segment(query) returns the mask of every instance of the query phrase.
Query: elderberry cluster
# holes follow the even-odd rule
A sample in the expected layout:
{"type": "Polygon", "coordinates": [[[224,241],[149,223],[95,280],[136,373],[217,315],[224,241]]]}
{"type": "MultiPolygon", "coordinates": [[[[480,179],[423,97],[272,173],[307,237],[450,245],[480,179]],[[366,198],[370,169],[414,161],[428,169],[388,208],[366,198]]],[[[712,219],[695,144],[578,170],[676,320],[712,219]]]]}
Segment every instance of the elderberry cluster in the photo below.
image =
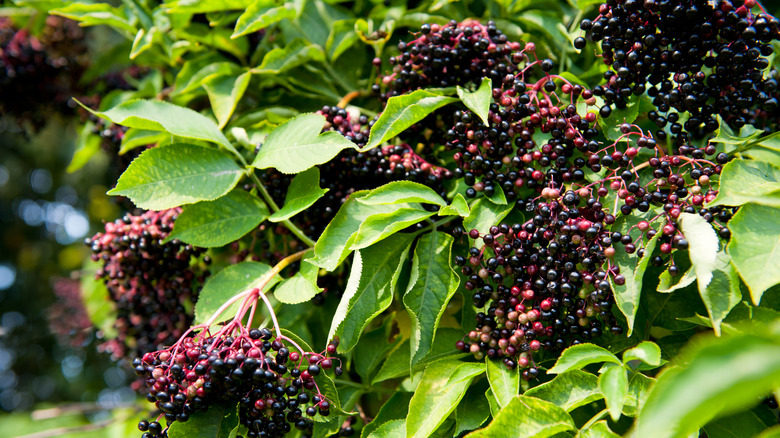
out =
{"type": "MultiPolygon", "coordinates": [[[[175,342],[192,323],[192,315],[185,310],[196,297],[198,287],[209,273],[194,261],[206,250],[174,240],[167,243],[162,242],[170,233],[180,208],[158,211],[148,211],[140,215],[128,214],[114,222],[106,223],[105,231],[85,240],[92,250],[92,260],[102,264],[95,276],[106,284],[110,297],[116,307],[116,338],[107,342],[101,347],[117,358],[132,355],[138,356],[175,342]]],[[[210,258],[204,257],[203,262],[209,264],[210,258]]]]}
{"type": "MultiPolygon", "coordinates": [[[[326,194],[304,212],[293,219],[308,236],[319,236],[349,195],[359,190],[372,189],[393,181],[406,180],[424,184],[443,195],[443,181],[452,177],[452,171],[430,164],[406,143],[398,145],[387,145],[360,152],[353,149],[346,149],[332,160],[319,166],[321,187],[330,189],[326,194]]],[[[325,131],[335,130],[359,146],[365,146],[368,140],[369,131],[374,122],[363,115],[352,113],[343,108],[326,106],[318,112],[326,117],[325,131]]],[[[292,177],[270,169],[263,173],[261,179],[276,202],[283,202],[292,177]]]]}
{"type": "Polygon", "coordinates": [[[548,202],[537,202],[532,209],[534,217],[522,224],[492,226],[486,235],[472,229],[467,235],[476,242],[466,257],[458,256],[454,259],[467,279],[465,289],[473,292],[473,303],[478,308],[488,308],[476,316],[477,327],[464,340],[457,343],[459,349],[473,353],[478,358],[502,359],[509,369],[524,368],[522,375],[528,381],[539,374],[534,357],[540,351],[558,352],[569,346],[600,337],[605,329],[617,334],[623,332],[611,312],[614,297],[610,280],[620,286],[626,282],[618,267],[607,262],[615,253],[615,246],[623,242],[621,233],[610,232],[609,225],[614,223],[615,217],[604,211],[603,206],[592,198],[583,199],[577,192],[567,191],[562,195],[555,190],[548,202]]]}
{"type": "Polygon", "coordinates": [[[162,413],[166,426],[161,425],[159,421],[141,421],[138,426],[145,438],[167,437],[168,427],[175,422],[186,422],[193,413],[206,410],[213,404],[239,404],[239,422],[248,429],[247,438],[268,437],[283,437],[294,428],[311,432],[313,417],[330,415],[331,403],[320,391],[315,378],[325,371],[332,369],[338,376],[342,369],[334,363],[339,360],[330,356],[336,352],[337,341],[333,341],[324,352],[318,353],[302,351],[295,343],[281,336],[274,338],[268,329],[245,329],[239,325],[226,327],[213,336],[207,334],[208,330],[193,337],[185,337],[168,349],[149,353],[132,361],[136,374],[144,378],[148,391],[147,400],[155,405],[162,413]]]}
{"type": "Polygon", "coordinates": [[[0,17],[0,114],[11,114],[18,119],[29,120],[36,129],[41,127],[50,116],[45,109],[53,109],[64,113],[69,111],[67,102],[74,94],[78,94],[78,81],[86,64],[86,48],[83,29],[78,26],[76,22],[61,17],[49,16],[39,37],[31,35],[27,29],[17,29],[9,17],[0,17]]]}
{"type": "Polygon", "coordinates": [[[496,85],[507,75],[515,73],[523,58],[514,52],[520,49],[519,43],[509,41],[506,35],[496,28],[495,22],[490,21],[485,26],[475,21],[458,22],[453,20],[446,25],[430,24],[423,24],[414,40],[397,44],[401,54],[388,60],[393,67],[392,73],[383,77],[381,82],[387,86],[387,91],[382,92],[379,85],[374,85],[374,92],[380,94],[382,100],[421,88],[463,86],[470,83],[477,84],[485,77],[492,79],[496,85]]]}
{"type": "MultiPolygon", "coordinates": [[[[612,67],[604,74],[605,84],[594,88],[594,94],[602,97],[607,104],[600,109],[603,116],[609,116],[612,106],[625,109],[629,96],[648,93],[658,111],[652,111],[647,115],[660,128],[656,134],[659,139],[666,139],[665,127],[682,143],[688,143],[691,136],[699,137],[714,132],[719,126],[717,115],[735,128],[741,128],[759,113],[774,112],[777,108],[777,80],[772,77],[764,77],[764,70],[770,65],[767,57],[773,53],[772,42],[780,37],[778,21],[764,12],[754,13],[755,0],[646,0],[610,0],[600,6],[598,17],[593,20],[585,19],[579,25],[593,41],[601,41],[604,63],[612,67]]],[[[580,36],[574,43],[577,48],[584,48],[587,42],[580,36]]]]}

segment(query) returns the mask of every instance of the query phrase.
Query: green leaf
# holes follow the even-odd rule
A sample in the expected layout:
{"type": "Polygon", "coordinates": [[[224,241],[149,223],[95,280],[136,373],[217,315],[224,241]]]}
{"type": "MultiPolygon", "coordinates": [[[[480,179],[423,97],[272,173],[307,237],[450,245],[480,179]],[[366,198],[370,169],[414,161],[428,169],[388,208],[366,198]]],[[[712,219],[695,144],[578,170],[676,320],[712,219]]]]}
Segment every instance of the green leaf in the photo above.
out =
{"type": "Polygon", "coordinates": [[[392,97],[388,101],[386,107],[370,130],[369,140],[367,144],[362,150],[371,149],[398,135],[412,125],[418,122],[437,109],[458,100],[457,98],[445,96],[451,91],[447,89],[434,89],[424,90],[420,89],[408,94],[392,97]]]}
{"type": "Polygon", "coordinates": [[[215,142],[238,156],[239,154],[213,121],[207,117],[188,108],[182,107],[163,101],[133,100],[123,103],[104,112],[94,111],[77,101],[83,107],[95,115],[121,125],[129,127],[157,131],[165,131],[179,137],[215,142]]]}
{"type": "Polygon", "coordinates": [[[621,312],[626,317],[628,329],[628,336],[632,335],[634,322],[636,317],[641,295],[643,281],[643,277],[661,233],[658,233],[646,243],[644,256],[637,262],[637,256],[633,254],[628,254],[622,249],[618,250],[613,260],[620,269],[626,280],[624,285],[617,285],[613,280],[613,276],[608,276],[612,286],[617,306],[621,312]]]}
{"type": "Polygon", "coordinates": [[[661,362],[661,351],[657,344],[650,341],[643,341],[635,347],[625,351],[623,354],[623,363],[627,363],[634,360],[638,360],[653,366],[660,366],[661,362]]]}
{"type": "Polygon", "coordinates": [[[576,436],[576,438],[620,438],[620,436],[609,429],[606,421],[602,420],[597,422],[590,426],[586,429],[580,430],[576,436]]]}
{"type": "Polygon", "coordinates": [[[506,407],[519,392],[519,380],[520,374],[517,369],[509,370],[501,361],[488,359],[486,362],[486,373],[489,384],[500,407],[506,407]]]}
{"type": "Polygon", "coordinates": [[[160,210],[205,200],[214,200],[228,193],[243,176],[243,172],[227,154],[216,149],[180,143],[148,149],[132,162],[120,177],[115,188],[109,191],[108,195],[118,195],[127,196],[141,209],[160,210]]]}
{"type": "Polygon", "coordinates": [[[174,422],[167,431],[170,438],[187,438],[198,437],[221,438],[228,438],[233,430],[239,423],[237,406],[233,406],[220,404],[211,405],[206,412],[199,411],[193,412],[190,417],[186,422],[174,422]]]}
{"type": "Polygon", "coordinates": [[[465,394],[473,378],[484,372],[484,367],[480,364],[444,360],[434,363],[427,367],[409,405],[409,413],[406,420],[406,437],[427,437],[438,428],[456,407],[465,394]]]}
{"type": "Polygon", "coordinates": [[[545,438],[553,436],[559,433],[576,429],[574,422],[569,414],[559,407],[549,402],[531,397],[518,395],[504,408],[500,412],[486,428],[467,434],[468,438],[487,438],[512,437],[545,438]]]}
{"type": "Polygon", "coordinates": [[[409,283],[403,298],[403,302],[409,314],[412,324],[410,369],[414,368],[415,364],[429,353],[435,340],[435,334],[442,316],[459,283],[459,278],[450,265],[452,245],[455,239],[448,234],[434,231],[423,235],[419,240],[415,248],[409,283]]]}
{"type": "Polygon", "coordinates": [[[688,286],[696,280],[696,275],[692,266],[682,275],[672,276],[667,268],[660,276],[657,291],[663,293],[670,293],[688,286]]]}
{"type": "Polygon", "coordinates": [[[617,421],[620,417],[629,389],[629,383],[627,375],[627,369],[622,365],[616,365],[608,368],[598,377],[598,385],[600,390],[604,396],[609,413],[613,421],[617,421]]]}
{"type": "Polygon", "coordinates": [[[362,332],[371,321],[391,304],[401,268],[406,259],[409,247],[414,237],[410,235],[400,235],[394,239],[389,239],[356,253],[347,286],[332,321],[328,337],[331,340],[335,334],[340,337],[339,352],[348,352],[356,345],[362,332]]]}
{"type": "Polygon", "coordinates": [[[341,207],[334,218],[330,222],[318,240],[315,246],[315,259],[311,262],[329,271],[333,271],[348,255],[362,223],[368,218],[375,214],[386,213],[408,206],[407,204],[389,205],[381,205],[367,206],[357,201],[370,192],[360,191],[352,194],[341,207]]]}
{"type": "Polygon", "coordinates": [[[301,261],[300,270],[293,276],[283,281],[276,288],[274,292],[274,297],[279,301],[286,304],[296,304],[306,302],[322,291],[322,288],[318,287],[317,282],[319,268],[313,265],[305,259],[301,261]]]}
{"type": "Polygon", "coordinates": [[[236,24],[235,29],[231,37],[233,39],[265,28],[284,19],[291,19],[296,17],[296,9],[289,3],[279,6],[272,0],[256,0],[249,6],[239,18],[236,24]]]}
{"type": "MultiPolygon", "coordinates": [[[[116,337],[116,328],[113,326],[116,321],[116,311],[114,301],[112,301],[105,283],[95,277],[95,273],[100,267],[99,262],[94,262],[87,258],[84,263],[82,270],[82,274],[79,285],[82,299],[85,309],[90,320],[95,327],[103,332],[103,336],[109,339],[116,337]]],[[[59,281],[71,281],[69,280],[56,280],[59,281]]]]}
{"type": "Polygon", "coordinates": [[[335,61],[343,53],[357,42],[359,38],[354,29],[355,25],[355,19],[348,19],[346,20],[340,20],[336,21],[332,24],[326,44],[326,49],[328,57],[331,61],[335,61]]]}
{"type": "Polygon", "coordinates": [[[490,407],[484,393],[484,387],[480,385],[471,385],[458,405],[456,409],[456,425],[455,436],[459,435],[463,432],[473,430],[480,427],[490,416],[490,407]]]}
{"type": "Polygon", "coordinates": [[[770,163],[759,161],[751,161],[736,159],[724,165],[719,182],[719,190],[716,197],[707,207],[719,205],[737,206],[750,203],[775,207],[780,207],[780,167],[770,163]]]}
{"type": "Polygon", "coordinates": [[[726,249],[731,257],[732,262],[749,289],[752,300],[755,305],[759,304],[764,291],[780,282],[780,209],[752,204],[748,204],[740,208],[729,223],[729,228],[733,235],[726,249]]]}
{"type": "Polygon", "coordinates": [[[558,359],[554,367],[547,371],[548,374],[558,374],[573,369],[581,369],[589,364],[606,362],[620,365],[622,362],[613,354],[602,347],[588,343],[574,345],[564,350],[558,359]]]}
{"type": "Polygon", "coordinates": [[[404,419],[395,419],[382,424],[368,436],[371,438],[396,438],[402,436],[405,432],[406,428],[406,424],[404,419]]]}
{"type": "Polygon", "coordinates": [[[278,222],[286,220],[307,209],[331,189],[320,189],[320,172],[318,167],[313,167],[296,175],[290,184],[288,189],[283,207],[268,218],[272,222],[278,222]]]}
{"type": "Polygon", "coordinates": [[[176,239],[195,246],[210,248],[223,246],[239,239],[256,227],[267,218],[269,212],[265,204],[257,197],[241,189],[235,189],[226,195],[213,201],[205,201],[185,206],[175,222],[174,229],[164,242],[176,239]]]}
{"type": "MultiPolygon", "coordinates": [[[[438,329],[435,336],[438,341],[433,344],[431,351],[428,355],[416,364],[412,372],[416,372],[424,369],[426,365],[443,359],[457,359],[463,357],[467,357],[469,353],[462,353],[455,349],[455,344],[458,340],[462,339],[463,333],[458,329],[443,327],[438,329]]],[[[391,353],[373,379],[371,384],[375,384],[386,380],[405,376],[409,377],[409,364],[411,359],[410,346],[410,341],[407,339],[400,343],[391,353]]]]}
{"type": "Polygon", "coordinates": [[[721,333],[721,322],[737,304],[741,301],[742,295],[739,286],[739,277],[735,268],[727,254],[721,252],[716,254],[717,258],[712,273],[712,278],[708,285],[703,289],[699,290],[702,299],[709,314],[715,334],[719,336],[721,333]]]}
{"type": "Polygon", "coordinates": [[[707,438],[728,438],[751,437],[756,437],[769,426],[761,420],[761,418],[752,411],[748,411],[725,417],[714,420],[706,424],[703,429],[707,434],[707,438]]]}
{"type": "Polygon", "coordinates": [[[215,56],[205,56],[185,62],[180,72],[176,76],[174,83],[174,91],[171,96],[178,96],[193,92],[201,88],[204,81],[212,77],[225,76],[238,76],[242,71],[240,66],[233,62],[220,62],[223,58],[215,56]]]}
{"type": "MultiPolygon", "coordinates": [[[[199,294],[195,309],[194,324],[200,324],[206,322],[224,303],[237,294],[258,286],[272,269],[269,265],[250,261],[246,261],[234,265],[230,265],[208,279],[199,294]]],[[[221,316],[223,320],[233,316],[238,311],[240,303],[234,303],[223,312],[221,316]]],[[[276,275],[266,286],[264,291],[268,291],[281,279],[276,275]]]]}
{"type": "Polygon", "coordinates": [[[702,336],[679,355],[678,362],[686,365],[670,369],[661,375],[640,412],[633,435],[637,437],[683,436],[693,433],[717,416],[736,413],[756,404],[757,399],[770,392],[780,379],[780,338],[776,333],[743,333],[720,338],[702,336]]]}
{"type": "Polygon", "coordinates": [[[637,411],[641,408],[647,399],[647,395],[655,384],[655,379],[648,377],[638,372],[630,378],[629,385],[629,392],[623,407],[623,414],[629,416],[633,417],[637,415],[637,411]]]}
{"type": "Polygon", "coordinates": [[[472,204],[470,213],[468,217],[464,219],[463,224],[466,231],[473,229],[478,229],[480,233],[484,233],[488,231],[490,227],[497,224],[512,211],[514,205],[497,205],[482,197],[472,204]]]}
{"type": "Polygon", "coordinates": [[[80,26],[85,26],[106,25],[116,29],[120,29],[131,35],[135,34],[137,30],[135,26],[131,25],[127,18],[122,10],[105,3],[90,4],[78,3],[72,3],[67,6],[55,9],[48,12],[52,15],[59,15],[79,22],[80,26]]]}
{"type": "Polygon", "coordinates": [[[447,205],[446,201],[439,196],[435,191],[428,187],[418,183],[410,181],[394,181],[377,188],[370,191],[367,196],[362,197],[359,202],[366,205],[391,204],[408,203],[412,202],[438,205],[443,207],[447,205]]]}
{"type": "Polygon", "coordinates": [[[219,128],[223,128],[230,119],[239,101],[245,92],[251,80],[251,72],[246,72],[236,77],[230,76],[213,76],[204,81],[202,85],[208,94],[212,109],[219,123],[219,128]]]}
{"type": "Polygon", "coordinates": [[[153,145],[171,138],[171,136],[164,132],[145,130],[141,129],[129,128],[122,138],[119,155],[123,155],[129,151],[141,146],[153,145]]]}
{"type": "Polygon", "coordinates": [[[177,14],[186,13],[192,13],[190,14],[246,9],[252,2],[252,0],[210,0],[207,2],[200,0],[176,0],[165,2],[163,6],[169,12],[177,14]]]}
{"type": "Polygon", "coordinates": [[[305,113],[297,116],[274,129],[270,134],[253,161],[252,166],[262,169],[273,167],[283,173],[292,174],[299,173],[316,165],[328,162],[344,149],[355,148],[355,144],[348,140],[338,132],[330,131],[320,134],[325,122],[325,116],[313,113],[305,113]]]}
{"type": "Polygon", "coordinates": [[[457,93],[464,105],[475,113],[482,121],[485,126],[489,126],[489,122],[488,118],[490,105],[493,101],[492,96],[492,82],[488,77],[484,77],[478,89],[473,92],[469,92],[469,91],[457,85],[457,93]]]}
{"type": "Polygon", "coordinates": [[[148,29],[139,29],[137,32],[132,45],[129,57],[132,61],[140,55],[149,50],[153,45],[155,41],[155,37],[159,35],[158,31],[156,27],[152,27],[148,29]]]}
{"type": "Polygon", "coordinates": [[[386,318],[382,326],[370,331],[363,335],[356,348],[361,354],[353,356],[354,366],[355,370],[365,382],[369,382],[380,365],[386,361],[388,354],[396,348],[402,339],[398,336],[393,337],[392,343],[390,340],[392,326],[394,322],[394,318],[386,318]]]}
{"type": "Polygon", "coordinates": [[[451,204],[441,208],[438,214],[440,216],[455,216],[468,217],[470,214],[470,210],[468,205],[464,197],[459,192],[452,201],[451,204]]]}
{"type": "Polygon", "coordinates": [[[530,389],[524,393],[527,396],[533,397],[550,402],[560,407],[569,412],[579,407],[600,399],[603,397],[598,387],[598,378],[593,374],[576,369],[561,373],[550,381],[537,386],[530,389]]]}
{"type": "Polygon", "coordinates": [[[94,134],[92,131],[95,126],[91,121],[87,121],[80,130],[76,143],[74,154],[66,170],[69,173],[75,172],[83,167],[94,155],[100,148],[101,140],[100,136],[94,134]]]}
{"type": "Polygon", "coordinates": [[[300,38],[297,38],[282,48],[276,48],[267,53],[264,57],[261,65],[251,70],[254,74],[277,75],[298,66],[311,61],[324,61],[324,55],[322,50],[319,46],[313,45],[300,38]]]}
{"type": "MultiPolygon", "coordinates": [[[[361,438],[366,438],[381,425],[391,421],[400,419],[403,420],[407,415],[412,394],[407,392],[399,391],[395,391],[390,397],[382,406],[373,420],[364,426],[361,432],[361,438]]],[[[402,431],[395,436],[402,436],[404,431],[402,431]]]]}
{"type": "Polygon", "coordinates": [[[354,236],[350,249],[355,250],[365,248],[395,233],[430,217],[436,214],[433,212],[428,212],[418,205],[408,208],[399,208],[393,211],[386,213],[380,213],[369,216],[360,226],[358,231],[354,236]]]}
{"type": "Polygon", "coordinates": [[[623,135],[619,128],[622,123],[633,123],[638,118],[640,103],[639,104],[640,97],[633,95],[630,96],[624,109],[613,109],[611,116],[606,119],[598,116],[598,123],[603,131],[605,136],[610,140],[614,142],[623,135]]]}

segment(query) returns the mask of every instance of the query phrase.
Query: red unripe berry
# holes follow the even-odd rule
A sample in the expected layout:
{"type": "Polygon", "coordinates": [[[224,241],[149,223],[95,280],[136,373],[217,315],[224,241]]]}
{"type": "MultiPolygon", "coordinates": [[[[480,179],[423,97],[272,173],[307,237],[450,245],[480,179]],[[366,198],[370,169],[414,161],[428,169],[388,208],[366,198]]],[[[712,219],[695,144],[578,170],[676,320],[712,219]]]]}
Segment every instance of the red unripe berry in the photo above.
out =
{"type": "Polygon", "coordinates": [[[541,343],[537,340],[534,340],[529,343],[531,350],[535,351],[539,351],[541,347],[541,343]]]}
{"type": "Polygon", "coordinates": [[[550,300],[548,299],[544,299],[540,304],[540,308],[545,311],[549,311],[552,307],[552,304],[550,300]]]}

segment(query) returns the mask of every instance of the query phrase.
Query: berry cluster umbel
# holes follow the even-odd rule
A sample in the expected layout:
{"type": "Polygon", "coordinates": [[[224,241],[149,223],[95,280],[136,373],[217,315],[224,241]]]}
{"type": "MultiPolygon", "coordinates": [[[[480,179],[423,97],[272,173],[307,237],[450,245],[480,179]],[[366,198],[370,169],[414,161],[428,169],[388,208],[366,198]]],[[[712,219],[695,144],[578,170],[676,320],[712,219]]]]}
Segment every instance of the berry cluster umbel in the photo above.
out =
{"type": "MultiPolygon", "coordinates": [[[[648,114],[659,128],[656,134],[659,139],[666,139],[665,127],[684,144],[693,136],[699,137],[714,132],[719,126],[718,115],[735,128],[741,128],[758,114],[777,110],[777,83],[774,77],[764,77],[764,70],[770,65],[767,57],[773,53],[772,42],[780,37],[778,21],[764,12],[754,13],[753,8],[758,4],[753,0],[723,0],[717,1],[691,0],[611,0],[600,6],[598,18],[582,20],[580,26],[593,41],[601,41],[603,62],[611,67],[604,75],[605,84],[594,89],[594,94],[603,98],[607,105],[602,108],[602,115],[609,115],[611,106],[624,109],[630,96],[648,93],[657,109],[648,114]]],[[[575,46],[581,49],[586,46],[586,38],[580,37],[575,40],[575,46]]]]}
{"type": "MultiPolygon", "coordinates": [[[[205,250],[175,240],[163,243],[171,231],[180,208],[158,211],[148,211],[139,215],[128,214],[114,222],[105,223],[105,231],[87,239],[86,244],[92,248],[92,260],[102,264],[96,273],[96,278],[103,280],[116,307],[116,323],[117,337],[106,342],[102,347],[115,357],[138,356],[175,342],[190,325],[193,317],[186,310],[186,306],[195,300],[197,287],[204,281],[209,273],[195,262],[205,250]]],[[[203,258],[204,263],[210,263],[208,256],[203,258]]]]}

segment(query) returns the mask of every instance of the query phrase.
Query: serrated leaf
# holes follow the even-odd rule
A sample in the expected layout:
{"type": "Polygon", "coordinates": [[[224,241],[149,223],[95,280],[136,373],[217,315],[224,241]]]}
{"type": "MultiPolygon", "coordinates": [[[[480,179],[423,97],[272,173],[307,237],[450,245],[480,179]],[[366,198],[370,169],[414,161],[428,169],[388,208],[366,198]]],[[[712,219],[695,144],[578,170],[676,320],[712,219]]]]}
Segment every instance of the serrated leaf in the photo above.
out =
{"type": "Polygon", "coordinates": [[[355,43],[359,38],[354,29],[355,23],[355,19],[347,19],[333,22],[325,47],[330,60],[334,61],[355,43]]]}
{"type": "Polygon", "coordinates": [[[457,85],[457,93],[464,105],[475,113],[482,121],[485,126],[489,126],[489,122],[488,117],[490,105],[493,101],[492,96],[492,82],[488,77],[484,77],[478,89],[473,92],[471,92],[457,85]]]}
{"type": "MultiPolygon", "coordinates": [[[[733,415],[716,419],[706,424],[703,429],[707,434],[707,438],[723,438],[760,437],[762,432],[769,427],[754,411],[747,411],[733,415]]],[[[780,433],[779,429],[774,433],[780,433]]]]}
{"type": "Polygon", "coordinates": [[[588,343],[574,345],[566,349],[562,352],[555,365],[546,372],[549,374],[557,374],[574,369],[581,369],[589,364],[605,362],[619,365],[623,363],[613,354],[602,347],[588,343]]]}
{"type": "Polygon", "coordinates": [[[636,346],[624,352],[622,357],[625,364],[633,360],[638,360],[653,366],[659,366],[661,363],[661,351],[657,344],[650,341],[644,341],[636,346]]]}
{"type": "Polygon", "coordinates": [[[760,303],[764,291],[780,282],[780,209],[752,204],[748,204],[740,208],[729,223],[732,236],[727,248],[729,254],[735,267],[749,289],[752,300],[756,306],[760,303]]]}
{"type": "Polygon", "coordinates": [[[380,116],[371,128],[368,143],[362,150],[369,150],[391,139],[439,108],[458,100],[457,98],[446,96],[448,89],[430,89],[428,90],[417,90],[412,93],[391,97],[380,116]]]}
{"type": "Polygon", "coordinates": [[[239,239],[256,227],[267,218],[269,213],[265,204],[257,197],[241,189],[236,189],[225,195],[213,201],[205,201],[190,205],[184,207],[175,222],[173,230],[164,242],[176,239],[195,246],[210,248],[223,246],[239,239]]]}
{"type": "Polygon", "coordinates": [[[382,326],[368,332],[362,336],[356,348],[361,354],[353,356],[354,366],[355,371],[368,383],[381,364],[386,362],[388,354],[396,348],[402,339],[396,335],[391,342],[391,331],[394,320],[393,318],[386,318],[382,326]]]}
{"type": "Polygon", "coordinates": [[[129,57],[132,60],[136,58],[151,48],[155,41],[155,37],[158,35],[158,31],[156,27],[152,27],[148,29],[139,29],[137,32],[132,45],[129,57]]]}
{"type": "Polygon", "coordinates": [[[468,217],[470,214],[470,209],[465,199],[462,195],[458,193],[453,199],[450,205],[445,206],[440,209],[438,215],[441,216],[455,216],[468,217]]]}
{"type": "Polygon", "coordinates": [[[655,384],[655,379],[648,377],[641,373],[637,372],[630,378],[629,385],[629,391],[623,409],[623,415],[634,417],[637,415],[637,411],[642,407],[647,399],[647,395],[655,384]]]}
{"type": "Polygon", "coordinates": [[[439,361],[427,367],[417,388],[410,402],[409,411],[406,421],[406,438],[427,437],[438,428],[455,408],[466,392],[473,378],[484,372],[484,367],[475,363],[465,363],[454,361],[439,361]]]}
{"type": "Polygon", "coordinates": [[[372,190],[358,201],[366,205],[409,203],[413,202],[417,203],[432,204],[442,206],[447,205],[446,201],[439,196],[435,191],[428,187],[418,183],[410,181],[394,181],[372,190]]]}
{"type": "Polygon", "coordinates": [[[95,115],[121,125],[129,127],[157,131],[165,131],[180,137],[214,142],[224,147],[235,155],[239,154],[213,121],[207,117],[188,108],[182,107],[164,101],[136,100],[130,100],[103,112],[94,111],[77,101],[83,107],[95,115]]]}
{"type": "Polygon", "coordinates": [[[272,0],[257,0],[250,4],[238,19],[236,23],[235,29],[231,37],[233,39],[265,28],[284,19],[291,19],[296,17],[296,9],[290,4],[278,5],[272,0]]]}
{"type": "Polygon", "coordinates": [[[504,408],[510,403],[519,392],[519,380],[520,374],[517,369],[509,370],[501,361],[488,359],[486,361],[486,372],[488,381],[491,389],[500,407],[504,408]]]}
{"type": "Polygon", "coordinates": [[[214,200],[226,194],[236,185],[243,175],[243,171],[230,157],[218,149],[180,143],[148,149],[132,162],[120,177],[114,189],[110,190],[107,194],[127,196],[140,208],[155,210],[165,209],[206,200],[214,200]]]}
{"type": "Polygon", "coordinates": [[[333,271],[351,252],[350,248],[354,241],[361,224],[369,217],[375,214],[388,213],[408,206],[408,204],[382,205],[367,206],[357,201],[370,192],[360,191],[352,194],[342,206],[323,232],[315,246],[315,259],[311,262],[329,271],[333,271]]]}
{"type": "Polygon", "coordinates": [[[617,285],[614,281],[612,276],[608,276],[613,289],[617,307],[626,318],[628,327],[628,335],[632,335],[634,322],[636,317],[641,295],[643,281],[643,277],[661,233],[658,233],[646,243],[644,256],[637,261],[638,257],[634,254],[628,254],[622,249],[618,250],[613,259],[614,263],[619,267],[625,279],[625,284],[621,285],[617,285]]]}
{"type": "Polygon", "coordinates": [[[297,116],[274,129],[270,134],[254,159],[252,166],[261,169],[273,167],[283,173],[292,174],[298,173],[320,164],[328,162],[344,149],[355,148],[355,144],[348,140],[338,132],[330,131],[320,134],[325,122],[325,116],[313,113],[305,113],[297,116]]]}
{"type": "Polygon", "coordinates": [[[212,109],[219,123],[219,128],[223,128],[230,119],[239,101],[245,92],[251,79],[251,72],[246,72],[236,77],[230,76],[213,76],[202,82],[202,86],[206,91],[210,100],[212,109]]]}
{"type": "Polygon", "coordinates": [[[504,408],[500,412],[486,428],[467,434],[468,438],[530,437],[537,438],[547,438],[565,431],[576,430],[574,422],[568,413],[552,403],[531,397],[518,395],[504,408]]]}
{"type": "Polygon", "coordinates": [[[302,260],[300,269],[296,274],[280,283],[276,288],[274,292],[274,297],[279,301],[286,304],[297,304],[309,301],[316,295],[322,291],[322,288],[318,287],[317,280],[319,268],[313,265],[306,259],[302,260]]]}
{"type": "Polygon", "coordinates": [[[403,301],[412,322],[410,370],[414,368],[415,364],[429,353],[435,340],[435,334],[442,316],[459,283],[459,278],[450,265],[451,255],[451,250],[454,238],[446,233],[434,231],[423,235],[416,244],[408,287],[403,297],[403,301]]]}
{"type": "MultiPolygon", "coordinates": [[[[194,324],[200,324],[206,322],[221,306],[236,294],[258,286],[272,268],[268,265],[262,263],[246,261],[234,265],[230,265],[208,279],[199,294],[195,309],[194,324]]],[[[222,312],[221,319],[227,319],[231,317],[238,311],[239,303],[235,303],[222,312]]],[[[275,275],[265,287],[264,291],[268,291],[281,279],[275,275]]]]}
{"type": "Polygon", "coordinates": [[[174,97],[198,90],[202,85],[204,81],[212,77],[233,75],[238,76],[241,71],[241,67],[237,63],[224,61],[220,62],[223,58],[216,56],[207,56],[201,57],[185,62],[182,68],[176,76],[174,83],[174,90],[172,94],[174,97]]]}
{"type": "Polygon", "coordinates": [[[769,392],[780,380],[780,340],[775,333],[741,333],[720,338],[702,336],[679,355],[677,362],[685,365],[670,369],[660,376],[640,412],[632,437],[686,436],[697,431],[713,418],[738,412],[756,404],[756,400],[769,392]]]}
{"type": "Polygon", "coordinates": [[[623,406],[625,402],[629,387],[629,383],[627,375],[627,369],[622,365],[617,365],[608,368],[598,377],[598,385],[600,390],[604,396],[609,413],[613,421],[616,421],[621,417],[623,406]]]}
{"type": "Polygon", "coordinates": [[[719,205],[737,206],[750,203],[775,207],[780,207],[780,167],[767,162],[736,159],[724,165],[720,176],[718,193],[716,197],[707,207],[719,205]]]}
{"type": "Polygon", "coordinates": [[[322,50],[319,46],[313,45],[300,38],[297,38],[282,48],[276,48],[268,52],[264,57],[261,65],[251,70],[252,73],[270,75],[276,75],[308,62],[313,61],[324,61],[324,55],[322,50]]]}
{"type": "Polygon", "coordinates": [[[579,407],[600,399],[603,397],[598,387],[598,377],[592,374],[576,369],[572,369],[556,376],[550,381],[537,386],[530,389],[523,394],[550,402],[560,407],[569,412],[579,407]]]}
{"type": "Polygon", "coordinates": [[[409,207],[399,208],[391,212],[374,214],[368,217],[360,226],[358,231],[354,236],[353,242],[349,248],[353,250],[365,248],[406,228],[430,217],[436,214],[433,212],[429,212],[418,206],[409,207]]]}
{"type": "Polygon", "coordinates": [[[209,407],[207,411],[197,411],[192,413],[186,422],[174,422],[167,431],[170,438],[188,438],[199,437],[222,438],[228,438],[239,422],[238,413],[238,408],[234,405],[214,404],[209,407]]]}
{"type": "Polygon", "coordinates": [[[394,239],[388,239],[356,253],[347,286],[332,321],[328,337],[339,336],[340,340],[339,352],[348,352],[356,345],[362,332],[371,321],[391,304],[401,268],[406,259],[409,247],[414,237],[410,235],[400,235],[394,239]]]}
{"type": "Polygon", "coordinates": [[[320,172],[318,167],[313,167],[296,175],[291,182],[286,195],[283,207],[268,218],[272,222],[278,222],[286,220],[307,209],[331,189],[320,189],[320,172]]]}

